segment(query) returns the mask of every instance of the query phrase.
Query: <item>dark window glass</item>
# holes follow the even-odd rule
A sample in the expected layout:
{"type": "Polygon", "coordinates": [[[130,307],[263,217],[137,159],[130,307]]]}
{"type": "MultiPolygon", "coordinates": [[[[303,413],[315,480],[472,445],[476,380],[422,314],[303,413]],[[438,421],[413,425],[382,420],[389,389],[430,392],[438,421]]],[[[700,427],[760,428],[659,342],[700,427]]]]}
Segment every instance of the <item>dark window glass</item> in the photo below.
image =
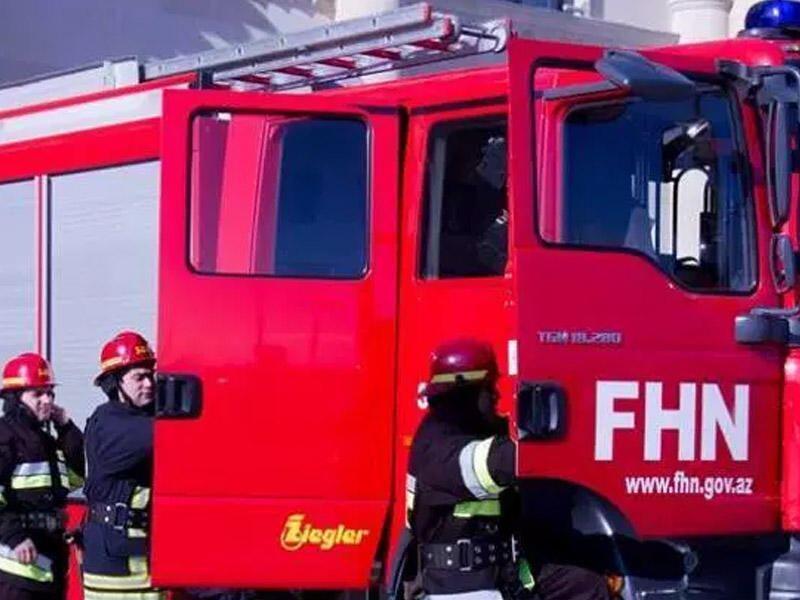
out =
{"type": "Polygon", "coordinates": [[[190,255],[192,265],[201,272],[321,278],[358,278],[364,274],[367,264],[368,151],[367,128],[361,121],[329,119],[302,119],[257,115],[220,113],[196,118],[194,126],[192,172],[192,198],[190,255]]]}
{"type": "Polygon", "coordinates": [[[428,151],[427,172],[420,265],[421,276],[429,278],[480,277],[503,276],[508,254],[507,167],[507,128],[504,120],[495,119],[491,121],[451,123],[439,125],[432,130],[428,151]]]}
{"type": "Polygon", "coordinates": [[[579,245],[629,249],[650,256],[665,272],[689,289],[740,292],[751,290],[755,282],[755,254],[751,206],[744,191],[743,170],[729,99],[720,91],[707,91],[690,100],[673,102],[631,101],[623,103],[589,105],[572,111],[565,120],[561,208],[540,219],[540,231],[548,241],[579,245]]]}

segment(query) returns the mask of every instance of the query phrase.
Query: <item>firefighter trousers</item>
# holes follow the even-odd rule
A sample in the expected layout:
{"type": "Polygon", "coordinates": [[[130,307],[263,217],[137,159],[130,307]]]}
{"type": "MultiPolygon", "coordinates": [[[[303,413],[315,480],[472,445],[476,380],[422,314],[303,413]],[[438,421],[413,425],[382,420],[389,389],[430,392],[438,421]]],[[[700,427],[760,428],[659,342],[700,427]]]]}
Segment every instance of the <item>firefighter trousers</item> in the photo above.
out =
{"type": "Polygon", "coordinates": [[[0,581],[0,598],[3,600],[64,600],[65,596],[64,590],[42,591],[33,591],[20,588],[5,582],[0,581]]]}
{"type": "Polygon", "coordinates": [[[543,565],[536,577],[535,598],[543,600],[610,600],[610,596],[605,578],[592,571],[573,566],[568,566],[548,563],[543,565]]]}
{"type": "Polygon", "coordinates": [[[437,594],[425,595],[422,600],[503,600],[503,596],[499,590],[480,590],[476,591],[451,594],[437,594]]]}
{"type": "MultiPolygon", "coordinates": [[[[510,600],[610,600],[610,596],[605,578],[591,571],[573,566],[560,565],[547,563],[537,573],[535,589],[531,592],[520,590],[522,594],[521,599],[514,594],[510,600]]],[[[480,590],[466,593],[425,595],[422,600],[502,600],[508,597],[497,590],[480,590]]]]}

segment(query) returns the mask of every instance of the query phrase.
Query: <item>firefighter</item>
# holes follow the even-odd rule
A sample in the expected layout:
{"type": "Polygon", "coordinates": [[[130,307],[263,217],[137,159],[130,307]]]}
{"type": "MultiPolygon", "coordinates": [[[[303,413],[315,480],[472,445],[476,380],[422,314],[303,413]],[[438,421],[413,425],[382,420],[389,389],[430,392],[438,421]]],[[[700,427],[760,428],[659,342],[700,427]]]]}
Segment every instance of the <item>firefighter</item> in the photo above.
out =
{"type": "Polygon", "coordinates": [[[68,548],[65,538],[65,508],[68,492],[83,485],[84,462],[82,433],[72,422],[63,408],[55,404],[54,381],[50,365],[41,355],[26,352],[10,360],[4,367],[0,395],[3,399],[4,416],[0,420],[0,597],[4,600],[59,600],[64,598],[68,560],[68,548]],[[55,426],[56,438],[50,434],[50,424],[55,426]]]}
{"type": "Polygon", "coordinates": [[[148,557],[149,548],[148,531],[152,474],[154,415],[154,378],[155,356],[147,341],[137,333],[125,330],[103,345],[100,358],[100,372],[94,383],[102,389],[109,401],[98,407],[89,419],[86,428],[87,480],[85,491],[88,507],[88,514],[83,533],[84,552],[83,579],[85,600],[164,600],[167,594],[151,587],[148,557]]]}
{"type": "Polygon", "coordinates": [[[410,451],[407,485],[408,523],[418,546],[420,574],[418,585],[425,595],[433,599],[442,596],[462,595],[470,600],[498,600],[504,596],[519,598],[530,597],[545,600],[603,600],[609,598],[606,580],[595,573],[574,567],[554,565],[530,565],[524,560],[515,560],[512,549],[515,516],[512,488],[515,481],[516,445],[508,436],[507,421],[496,414],[498,367],[491,345],[474,340],[460,340],[443,344],[433,353],[429,379],[424,390],[430,407],[414,438],[410,451]]]}

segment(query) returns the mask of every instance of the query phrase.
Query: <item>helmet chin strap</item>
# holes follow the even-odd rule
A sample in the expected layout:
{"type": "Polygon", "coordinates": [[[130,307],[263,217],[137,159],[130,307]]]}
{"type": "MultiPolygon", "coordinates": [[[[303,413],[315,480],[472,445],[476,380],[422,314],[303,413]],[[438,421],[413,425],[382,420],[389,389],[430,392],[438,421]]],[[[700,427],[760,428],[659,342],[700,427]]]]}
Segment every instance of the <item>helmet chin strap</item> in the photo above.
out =
{"type": "Polygon", "coordinates": [[[121,382],[118,381],[117,386],[118,399],[121,403],[125,404],[134,410],[149,415],[154,413],[154,402],[150,402],[149,404],[143,406],[139,406],[135,404],[130,396],[122,389],[121,382]]]}
{"type": "Polygon", "coordinates": [[[133,403],[132,399],[124,390],[121,383],[121,378],[117,377],[117,383],[116,387],[119,399],[123,403],[127,404],[135,408],[135,404],[133,403]]]}

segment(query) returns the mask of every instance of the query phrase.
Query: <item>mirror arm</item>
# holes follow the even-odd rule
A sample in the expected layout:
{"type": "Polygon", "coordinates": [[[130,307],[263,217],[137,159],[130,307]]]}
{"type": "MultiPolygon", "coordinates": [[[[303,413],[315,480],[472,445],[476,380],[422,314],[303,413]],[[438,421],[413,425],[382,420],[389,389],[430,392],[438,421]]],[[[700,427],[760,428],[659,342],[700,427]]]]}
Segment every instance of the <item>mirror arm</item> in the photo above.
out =
{"type": "Polygon", "coordinates": [[[717,72],[745,84],[750,92],[757,90],[756,99],[759,105],[764,106],[776,100],[787,102],[800,103],[800,68],[788,65],[750,67],[739,61],[720,59],[717,63],[717,72]],[[766,84],[767,79],[776,75],[785,75],[792,79],[796,86],[796,91],[792,95],[788,85],[766,84]]]}

